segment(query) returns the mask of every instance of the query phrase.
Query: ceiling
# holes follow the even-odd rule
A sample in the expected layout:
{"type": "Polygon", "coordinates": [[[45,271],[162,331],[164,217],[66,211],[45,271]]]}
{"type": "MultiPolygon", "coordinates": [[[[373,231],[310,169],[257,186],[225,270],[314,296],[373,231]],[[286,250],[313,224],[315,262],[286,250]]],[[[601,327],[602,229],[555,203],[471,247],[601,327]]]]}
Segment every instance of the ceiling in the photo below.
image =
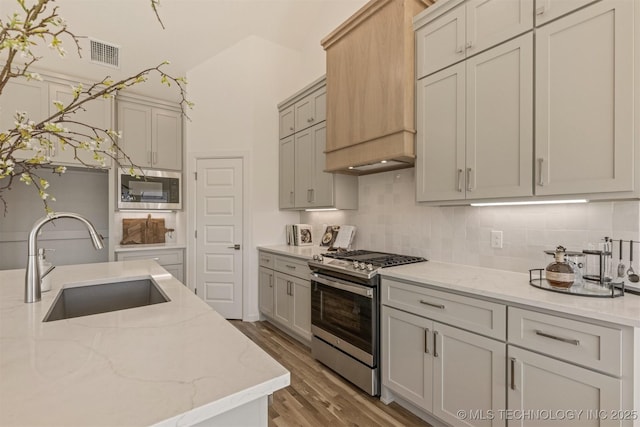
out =
{"type": "MultiPolygon", "coordinates": [[[[167,71],[177,76],[183,76],[191,69],[249,36],[257,36],[291,49],[301,50],[317,43],[318,48],[321,39],[362,6],[367,0],[160,0],[159,14],[165,27],[164,31],[151,9],[150,0],[58,0],[53,4],[59,6],[59,15],[67,21],[68,27],[74,34],[86,36],[120,46],[120,70],[90,63],[88,59],[88,41],[82,40],[83,58],[79,59],[72,48],[71,40],[64,40],[68,53],[63,60],[46,47],[36,51],[44,58],[37,66],[53,71],[94,79],[109,75],[114,78],[125,77],[145,68],[156,65],[166,60],[171,61],[167,71]]],[[[0,0],[0,15],[3,19],[18,8],[16,0],[0,0]]],[[[26,0],[28,4],[35,0],[26,0]]]]}

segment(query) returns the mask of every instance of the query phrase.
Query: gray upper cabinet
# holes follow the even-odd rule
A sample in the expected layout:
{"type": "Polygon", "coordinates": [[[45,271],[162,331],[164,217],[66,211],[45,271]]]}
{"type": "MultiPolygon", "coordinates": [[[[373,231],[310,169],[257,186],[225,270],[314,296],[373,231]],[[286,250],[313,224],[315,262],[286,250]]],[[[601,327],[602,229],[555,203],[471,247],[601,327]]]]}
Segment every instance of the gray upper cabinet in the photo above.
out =
{"type": "Polygon", "coordinates": [[[533,34],[526,34],[418,81],[417,136],[417,200],[426,202],[522,196],[531,195],[533,128],[532,117],[533,85],[533,34]]]}
{"type": "MultiPolygon", "coordinates": [[[[48,117],[48,111],[49,107],[48,102],[49,97],[48,90],[48,84],[42,81],[19,79],[11,79],[4,88],[0,101],[0,127],[4,131],[15,127],[15,116],[16,112],[21,111],[26,113],[28,119],[38,122],[48,117]]],[[[18,150],[14,152],[15,158],[23,160],[32,158],[35,153],[30,150],[18,150]]]]}
{"type": "Polygon", "coordinates": [[[180,111],[169,108],[162,104],[149,103],[126,99],[118,99],[117,103],[118,121],[118,129],[123,133],[121,142],[125,152],[136,166],[145,168],[178,170],[182,170],[182,115],[180,111]]]}
{"type": "MultiPolygon", "coordinates": [[[[71,120],[87,124],[103,130],[112,128],[112,113],[113,105],[111,99],[99,98],[86,103],[71,116],[67,116],[71,120]]],[[[70,146],[59,142],[52,148],[52,161],[57,164],[61,164],[77,166],[88,166],[97,167],[101,164],[93,158],[93,153],[86,150],[77,150],[77,154],[70,146]]],[[[49,97],[51,101],[49,114],[52,115],[57,112],[56,108],[53,104],[54,99],[66,105],[70,103],[73,99],[73,92],[69,84],[50,83],[49,86],[49,97]]],[[[64,126],[71,131],[90,135],[91,131],[87,127],[73,123],[69,123],[64,126]]],[[[106,155],[104,157],[105,167],[110,167],[112,162],[111,158],[106,155]]],[[[111,143],[107,140],[101,148],[107,150],[111,143]]]]}
{"type": "Polygon", "coordinates": [[[279,209],[304,209],[323,208],[356,209],[358,201],[358,182],[356,176],[328,173],[324,172],[326,143],[326,94],[325,79],[321,78],[279,104],[279,126],[280,132],[279,153],[279,209]]]}
{"type": "Polygon", "coordinates": [[[447,2],[438,2],[417,17],[414,22],[415,27],[420,27],[416,33],[417,49],[417,78],[423,77],[519,35],[533,28],[533,0],[469,0],[465,2],[458,0],[451,0],[447,2]]]}
{"type": "Polygon", "coordinates": [[[295,184],[294,167],[295,163],[294,150],[294,136],[292,135],[279,141],[279,205],[280,209],[290,209],[295,207],[295,184]]]}
{"type": "Polygon", "coordinates": [[[326,121],[326,88],[321,88],[294,104],[295,112],[295,131],[298,132],[322,122],[326,121]]]}
{"type": "Polygon", "coordinates": [[[295,132],[294,109],[294,105],[292,105],[279,112],[279,131],[280,139],[286,138],[287,136],[291,135],[295,132]]]}
{"type": "Polygon", "coordinates": [[[634,191],[634,139],[634,79],[633,68],[634,46],[633,35],[634,17],[634,2],[623,0],[603,0],[539,28],[536,32],[536,134],[535,149],[536,161],[535,194],[540,195],[555,195],[634,191]]]}
{"type": "Polygon", "coordinates": [[[569,13],[598,0],[536,0],[535,19],[535,25],[540,26],[545,24],[568,13],[569,13]]]}

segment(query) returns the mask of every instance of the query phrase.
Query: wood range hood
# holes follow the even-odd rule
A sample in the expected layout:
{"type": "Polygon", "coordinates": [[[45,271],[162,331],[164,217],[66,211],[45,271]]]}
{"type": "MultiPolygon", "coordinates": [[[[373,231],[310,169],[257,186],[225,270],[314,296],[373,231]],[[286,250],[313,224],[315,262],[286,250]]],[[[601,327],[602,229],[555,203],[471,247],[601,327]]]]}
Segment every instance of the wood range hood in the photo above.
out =
{"type": "Polygon", "coordinates": [[[320,42],[326,52],[327,112],[326,171],[361,175],[402,168],[413,167],[415,159],[415,60],[413,18],[436,0],[371,0],[346,21],[320,42]]]}

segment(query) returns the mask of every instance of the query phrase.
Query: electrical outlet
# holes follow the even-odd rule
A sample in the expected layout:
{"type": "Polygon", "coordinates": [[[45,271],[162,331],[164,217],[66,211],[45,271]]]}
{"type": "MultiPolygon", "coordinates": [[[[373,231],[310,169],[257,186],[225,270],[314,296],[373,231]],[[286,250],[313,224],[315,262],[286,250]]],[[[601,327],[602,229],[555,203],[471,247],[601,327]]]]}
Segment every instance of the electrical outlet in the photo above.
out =
{"type": "Polygon", "coordinates": [[[499,249],[503,248],[503,233],[502,231],[492,230],[491,233],[491,247],[499,249]]]}

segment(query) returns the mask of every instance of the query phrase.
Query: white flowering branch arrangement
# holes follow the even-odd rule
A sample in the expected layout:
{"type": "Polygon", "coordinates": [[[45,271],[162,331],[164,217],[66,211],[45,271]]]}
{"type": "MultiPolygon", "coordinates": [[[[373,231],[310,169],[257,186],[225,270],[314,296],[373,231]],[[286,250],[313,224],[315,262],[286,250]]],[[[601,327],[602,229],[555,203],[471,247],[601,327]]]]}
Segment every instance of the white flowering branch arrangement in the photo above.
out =
{"type": "MultiPolygon", "coordinates": [[[[112,129],[102,129],[75,119],[75,113],[84,110],[84,105],[99,98],[114,98],[120,90],[145,82],[151,74],[159,75],[161,83],[170,86],[174,84],[178,89],[182,111],[186,117],[186,109],[194,106],[186,97],[186,80],[181,77],[173,77],[162,70],[168,63],[164,62],[156,66],[145,69],[130,77],[117,81],[107,77],[86,87],[81,84],[71,87],[73,98],[68,102],[53,100],[54,113],[44,119],[32,120],[27,112],[15,111],[14,127],[0,130],[0,198],[6,215],[7,204],[3,194],[18,180],[34,188],[48,213],[53,212],[48,202],[56,200],[47,192],[50,183],[38,173],[40,169],[52,170],[58,174],[65,173],[66,167],[52,165],[51,150],[57,148],[73,150],[75,159],[88,167],[95,167],[94,163],[88,165],[78,154],[84,151],[92,153],[93,160],[104,168],[106,158],[112,158],[120,167],[127,167],[131,175],[135,175],[138,168],[117,143],[122,134],[112,129]]],[[[7,58],[0,71],[0,97],[10,79],[43,80],[38,74],[31,71],[31,66],[40,59],[31,50],[38,43],[46,43],[62,57],[66,54],[61,38],[71,38],[79,56],[80,52],[79,38],[68,29],[66,24],[58,14],[58,7],[49,7],[56,0],[36,0],[32,6],[25,5],[26,0],[16,0],[20,10],[6,19],[0,18],[0,58],[7,58]]],[[[153,11],[162,26],[157,7],[160,0],[150,0],[153,11]]]]}

